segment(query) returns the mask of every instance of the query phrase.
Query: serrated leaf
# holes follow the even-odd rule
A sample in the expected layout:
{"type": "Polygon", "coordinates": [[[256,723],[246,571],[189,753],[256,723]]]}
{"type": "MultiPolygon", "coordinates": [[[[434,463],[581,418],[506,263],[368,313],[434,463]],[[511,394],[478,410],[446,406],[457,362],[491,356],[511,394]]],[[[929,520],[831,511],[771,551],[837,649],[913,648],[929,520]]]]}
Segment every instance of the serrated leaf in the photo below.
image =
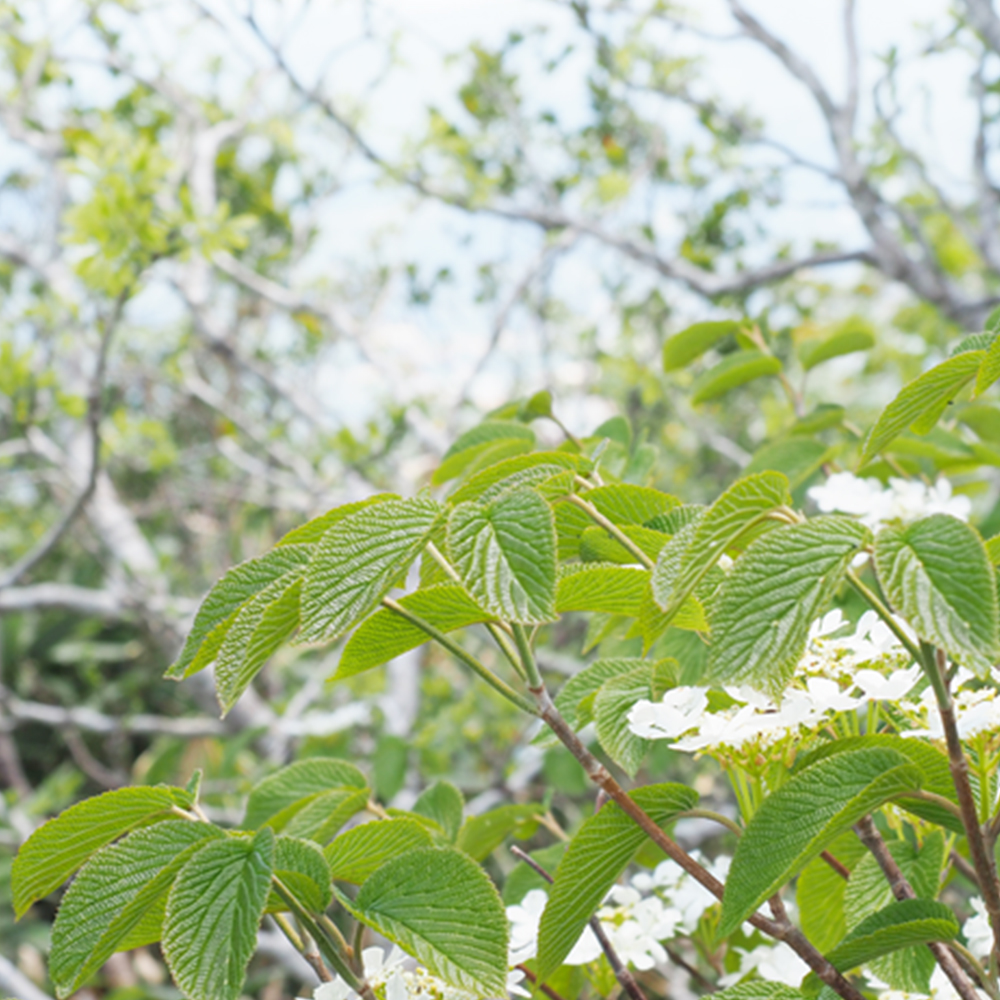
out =
{"type": "Polygon", "coordinates": [[[824,403],[818,405],[814,410],[804,416],[797,419],[790,432],[794,434],[813,434],[842,424],[845,413],[844,407],[836,404],[824,403]]]}
{"type": "Polygon", "coordinates": [[[923,774],[907,757],[887,748],[873,748],[838,754],[798,773],[763,801],[737,845],[726,886],[718,937],[728,937],[761,903],[775,893],[839,835],[866,814],[892,798],[920,788],[923,774]]]}
{"type": "Polygon", "coordinates": [[[374,609],[385,594],[395,585],[427,543],[432,532],[444,516],[443,506],[425,496],[399,501],[388,501],[359,511],[334,525],[316,546],[306,572],[301,601],[301,642],[329,641],[344,633],[374,609]]]}
{"type": "Polygon", "coordinates": [[[562,686],[555,699],[555,705],[571,726],[578,729],[592,721],[592,701],[601,685],[613,677],[630,673],[641,668],[651,666],[650,661],[638,658],[615,658],[598,660],[584,668],[572,677],[562,686]],[[582,703],[587,701],[591,703],[584,708],[582,703]]]}
{"type": "Polygon", "coordinates": [[[597,612],[635,616],[639,614],[642,598],[649,581],[649,572],[638,568],[614,565],[586,564],[569,566],[558,581],[556,597],[556,610],[560,613],[576,611],[597,612]]]}
{"type": "Polygon", "coordinates": [[[310,545],[317,543],[327,531],[335,524],[362,509],[389,500],[400,500],[399,495],[392,493],[380,493],[362,500],[339,506],[323,514],[288,532],[276,543],[276,547],[299,544],[310,545]]]}
{"type": "MultiPolygon", "coordinates": [[[[820,952],[825,952],[837,944],[847,933],[847,925],[844,900],[848,882],[821,857],[816,857],[804,867],[796,882],[796,899],[802,931],[820,952]]],[[[852,829],[839,835],[826,850],[850,872],[865,857],[869,856],[866,849],[852,829]]]]}
{"type": "Polygon", "coordinates": [[[749,683],[779,695],[789,681],[805,648],[810,624],[824,611],[840,584],[852,557],[871,538],[868,529],[847,517],[825,516],[800,524],[774,529],[752,543],[720,586],[709,613],[712,637],[707,673],[713,681],[724,684],[749,683]]]}
{"type": "Polygon", "coordinates": [[[630,777],[634,778],[645,757],[649,747],[649,741],[632,733],[628,723],[628,713],[639,699],[652,699],[651,664],[646,662],[642,667],[628,673],[611,678],[603,683],[596,693],[593,710],[598,740],[602,748],[630,777]]]}
{"type": "Polygon", "coordinates": [[[195,854],[178,873],[168,899],[162,945],[164,956],[178,986],[190,1000],[237,1000],[241,993],[247,966],[256,946],[258,928],[268,895],[274,854],[274,833],[264,828],[253,837],[231,838],[210,843],[195,854]]]}
{"type": "Polygon", "coordinates": [[[711,994],[714,1000],[802,1000],[802,993],[796,988],[775,981],[755,980],[750,982],[742,983],[736,985],[711,994]]]}
{"type": "Polygon", "coordinates": [[[323,850],[334,879],[360,885],[381,866],[390,860],[409,851],[419,848],[432,846],[432,837],[423,825],[411,819],[400,818],[366,823],[341,833],[323,850]]]}
{"type": "MultiPolygon", "coordinates": [[[[341,680],[369,670],[424,644],[428,639],[427,634],[390,609],[381,609],[365,620],[354,632],[344,648],[333,679],[341,680]]],[[[445,633],[475,624],[490,621],[494,617],[479,607],[462,586],[454,583],[443,583],[418,590],[401,598],[398,603],[445,633]]]]}
{"type": "Polygon", "coordinates": [[[452,848],[421,848],[388,861],[365,881],[353,903],[338,891],[338,899],[357,919],[378,931],[451,985],[484,997],[504,996],[506,990],[508,921],[496,888],[482,869],[465,854],[452,848]]]}
{"type": "Polygon", "coordinates": [[[535,825],[534,820],[545,811],[544,806],[536,803],[510,804],[497,807],[479,815],[471,816],[463,823],[455,842],[455,846],[478,862],[482,862],[511,834],[526,826],[530,827],[535,825]]]}
{"type": "Polygon", "coordinates": [[[777,374],[783,369],[779,359],[754,349],[736,351],[727,356],[712,368],[700,374],[692,384],[691,403],[696,405],[713,400],[733,389],[758,378],[777,374]]]}
{"type": "Polygon", "coordinates": [[[464,811],[464,798],[459,790],[449,782],[441,780],[433,784],[420,795],[412,807],[412,811],[436,821],[450,841],[454,841],[462,824],[464,811]]]}
{"type": "Polygon", "coordinates": [[[117,951],[127,950],[159,940],[167,893],[178,870],[194,852],[213,839],[220,839],[225,835],[213,825],[182,820],[168,821],[132,833],[120,842],[102,848],[84,865],[63,898],[52,931],[52,944],[49,959],[49,973],[59,997],[64,997],[75,991],[117,951]]]}
{"type": "Polygon", "coordinates": [[[936,366],[907,385],[883,411],[865,441],[860,461],[862,465],[869,461],[887,445],[909,427],[918,433],[929,431],[941,416],[949,403],[960,390],[975,377],[986,352],[973,351],[956,356],[936,366]]]}
{"type": "Polygon", "coordinates": [[[694,324],[672,336],[665,342],[663,350],[663,367],[667,372],[683,368],[705,352],[720,340],[727,336],[734,335],[741,327],[740,322],[732,320],[702,322],[694,324]]]}
{"type": "Polygon", "coordinates": [[[1000,618],[994,574],[980,535],[962,521],[945,514],[936,514],[905,526],[883,528],[875,541],[875,563],[880,581],[891,603],[907,620],[922,639],[945,650],[954,660],[983,676],[987,676],[992,665],[1000,655],[1000,618]]]}
{"type": "Polygon", "coordinates": [[[799,350],[799,357],[803,367],[807,371],[828,360],[848,354],[871,349],[875,344],[875,338],[869,330],[855,328],[846,330],[821,341],[810,341],[802,345],[799,350]]]}
{"type": "MultiPolygon", "coordinates": [[[[332,901],[332,878],[330,869],[322,851],[314,842],[283,835],[275,839],[273,865],[273,873],[310,912],[323,913],[332,901]]],[[[265,907],[268,912],[282,912],[288,910],[288,904],[271,890],[265,907]]]]}
{"type": "Polygon", "coordinates": [[[158,786],[116,789],[78,803],[48,821],[32,834],[19,850],[11,869],[11,889],[16,916],[20,919],[32,904],[57,888],[99,849],[138,826],[161,816],[167,818],[175,806],[185,808],[191,805],[191,796],[181,788],[158,786]]]}
{"type": "Polygon", "coordinates": [[[785,476],[774,472],[763,472],[741,479],[727,489],[702,517],[680,532],[663,551],[652,574],[653,595],[663,611],[668,623],[723,554],[750,530],[762,524],[773,511],[791,503],[788,481],[785,476]]]}
{"type": "Polygon", "coordinates": [[[671,625],[679,629],[707,632],[709,627],[703,604],[695,595],[689,595],[674,616],[668,620],[653,597],[651,583],[645,590],[637,619],[626,634],[627,639],[640,635],[643,640],[643,650],[646,654],[671,625]]]}
{"type": "MultiPolygon", "coordinates": [[[[590,918],[646,838],[646,834],[614,802],[609,801],[592,817],[585,822],[573,838],[556,872],[539,928],[537,964],[537,978],[542,982],[561,964],[576,942],[590,918]]],[[[658,784],[642,787],[629,794],[659,826],[668,823],[679,813],[695,807],[699,798],[693,790],[677,784],[658,784]]]]}
{"type": "MultiPolygon", "coordinates": [[[[959,927],[954,915],[946,905],[930,900],[914,899],[895,902],[869,917],[851,932],[845,940],[825,957],[838,971],[845,972],[902,948],[934,941],[951,941],[958,935],[959,927]]],[[[824,985],[814,973],[808,973],[800,988],[807,997],[818,995],[824,985]]]]}
{"type": "Polygon", "coordinates": [[[645,526],[672,536],[676,534],[693,522],[699,521],[707,509],[705,506],[696,504],[685,504],[676,507],[647,521],[645,526]]]}
{"type": "Polygon", "coordinates": [[[349,819],[365,808],[368,801],[368,790],[356,790],[341,789],[325,792],[295,804],[271,819],[268,825],[277,832],[282,830],[289,836],[307,839],[322,845],[327,843],[343,826],[349,819]]]}
{"type": "MultiPolygon", "coordinates": [[[[628,565],[638,562],[637,556],[631,549],[627,548],[604,528],[595,525],[584,529],[580,537],[580,558],[586,562],[611,562],[628,565]]],[[[638,525],[625,525],[619,529],[642,552],[651,560],[655,560],[669,538],[666,534],[638,525]]]]}
{"type": "Polygon", "coordinates": [[[575,472],[587,472],[594,464],[584,457],[561,451],[546,451],[517,456],[480,470],[455,489],[448,499],[450,503],[455,504],[482,498],[493,499],[499,494],[521,486],[533,486],[566,471],[575,472]]]}
{"type": "Polygon", "coordinates": [[[501,619],[526,624],[542,623],[555,620],[556,560],[556,539],[552,513],[545,501],[532,490],[520,489],[503,495],[486,506],[469,501],[455,507],[448,521],[448,546],[452,559],[468,591],[483,608],[501,619]]]}
{"type": "Polygon", "coordinates": [[[533,450],[535,443],[535,435],[531,428],[519,421],[487,420],[464,433],[446,452],[441,464],[432,477],[432,484],[439,485],[462,474],[486,455],[490,455],[496,462],[520,453],[533,450]]]}
{"type": "Polygon", "coordinates": [[[309,560],[313,550],[311,546],[289,544],[257,558],[246,561],[230,569],[209,592],[200,607],[179,658],[166,671],[165,676],[174,679],[181,679],[192,675],[210,664],[223,643],[229,627],[243,605],[282,579],[288,587],[302,573],[309,560]]]}
{"type": "Polygon", "coordinates": [[[993,537],[984,543],[989,561],[995,566],[1000,565],[1000,534],[993,537]]]}
{"type": "Polygon", "coordinates": [[[996,381],[1000,378],[1000,338],[994,334],[994,338],[983,358],[976,376],[975,395],[979,396],[996,381]]]}
{"type": "Polygon", "coordinates": [[[293,763],[266,777],[251,789],[242,825],[243,829],[256,829],[293,807],[320,794],[339,789],[366,790],[367,784],[364,774],[357,768],[346,761],[330,758],[311,758],[293,763]]]}

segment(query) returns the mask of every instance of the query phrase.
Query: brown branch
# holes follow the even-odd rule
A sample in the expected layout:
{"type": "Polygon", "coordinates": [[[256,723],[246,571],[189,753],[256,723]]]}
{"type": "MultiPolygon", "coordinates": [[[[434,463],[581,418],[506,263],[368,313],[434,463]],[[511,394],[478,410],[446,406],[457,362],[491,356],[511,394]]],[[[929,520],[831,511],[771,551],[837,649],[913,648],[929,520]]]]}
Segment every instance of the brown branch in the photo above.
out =
{"type": "Polygon", "coordinates": [[[828,851],[823,850],[820,856],[827,865],[836,872],[839,876],[845,880],[849,880],[851,875],[850,870],[828,851]]]}

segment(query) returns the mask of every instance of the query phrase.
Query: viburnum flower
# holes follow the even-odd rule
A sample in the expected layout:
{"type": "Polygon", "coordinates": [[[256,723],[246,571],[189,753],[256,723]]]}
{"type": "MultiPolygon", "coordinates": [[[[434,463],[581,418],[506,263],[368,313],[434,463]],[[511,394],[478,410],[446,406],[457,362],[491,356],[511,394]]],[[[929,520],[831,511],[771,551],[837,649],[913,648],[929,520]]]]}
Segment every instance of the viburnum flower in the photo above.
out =
{"type": "Polygon", "coordinates": [[[763,944],[750,951],[741,952],[739,969],[720,978],[719,985],[724,987],[734,985],[754,971],[760,979],[790,986],[798,986],[805,975],[810,971],[808,965],[786,944],[778,942],[774,944],[763,944]]]}
{"type": "MultiPolygon", "coordinates": [[[[547,901],[547,893],[542,889],[531,889],[519,904],[508,906],[506,912],[511,927],[508,963],[514,967],[536,956],[539,924],[547,901]]],[[[563,962],[569,965],[583,965],[595,960],[601,955],[601,946],[588,926],[563,962]]]]}
{"type": "Polygon", "coordinates": [[[988,960],[993,946],[993,934],[983,900],[979,897],[974,897],[969,900],[975,914],[964,923],[963,932],[969,949],[977,958],[988,960]]]}

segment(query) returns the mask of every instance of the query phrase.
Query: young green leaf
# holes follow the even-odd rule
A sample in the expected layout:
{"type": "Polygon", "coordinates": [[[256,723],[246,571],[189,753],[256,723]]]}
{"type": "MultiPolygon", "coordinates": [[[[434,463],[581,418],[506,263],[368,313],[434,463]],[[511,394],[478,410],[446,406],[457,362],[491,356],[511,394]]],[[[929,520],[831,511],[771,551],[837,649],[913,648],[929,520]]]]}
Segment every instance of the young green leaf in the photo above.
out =
{"type": "Polygon", "coordinates": [[[115,953],[159,941],[166,898],[176,872],[196,850],[210,841],[225,837],[221,830],[208,824],[179,820],[169,820],[132,833],[120,842],[102,848],[84,865],[63,898],[53,928],[48,971],[60,998],[74,992],[115,953]]]}
{"type": "Polygon", "coordinates": [[[454,841],[462,824],[464,811],[464,798],[459,790],[449,782],[441,780],[436,782],[424,791],[417,799],[412,808],[413,812],[423,815],[435,821],[444,831],[449,840],[454,841]]]}
{"type": "Polygon", "coordinates": [[[565,472],[588,472],[594,464],[585,457],[561,451],[548,451],[516,456],[479,471],[457,487],[447,500],[453,504],[479,499],[488,502],[503,493],[519,487],[535,486],[565,472]]]}
{"type": "Polygon", "coordinates": [[[598,660],[589,665],[569,679],[560,690],[555,699],[555,705],[572,727],[579,728],[592,721],[592,703],[598,689],[609,679],[644,668],[649,669],[651,662],[640,658],[617,658],[598,660]]]}
{"type": "Polygon", "coordinates": [[[803,367],[807,371],[828,360],[848,354],[871,349],[875,344],[875,338],[868,329],[854,328],[843,330],[824,340],[806,342],[799,349],[799,357],[803,367]]]}
{"type": "Polygon", "coordinates": [[[880,581],[889,599],[923,639],[943,649],[957,662],[986,677],[1000,654],[1000,618],[994,574],[982,541],[973,528],[949,515],[937,514],[905,526],[884,528],[876,538],[875,561],[880,581]]]}
{"type": "Polygon", "coordinates": [[[430,833],[419,823],[411,819],[400,818],[366,823],[341,833],[325,848],[324,852],[334,879],[360,885],[381,866],[395,857],[416,849],[433,845],[430,833]]]}
{"type": "MultiPolygon", "coordinates": [[[[946,905],[931,900],[913,899],[895,902],[873,914],[854,929],[845,940],[826,956],[838,971],[845,972],[902,948],[934,941],[951,941],[958,935],[959,927],[954,915],[946,905]]],[[[799,987],[807,997],[817,996],[824,986],[815,973],[809,973],[799,987]]]]}
{"type": "Polygon", "coordinates": [[[626,615],[632,617],[639,615],[642,597],[649,582],[649,572],[635,567],[591,563],[587,564],[572,564],[564,569],[558,581],[556,597],[556,608],[559,613],[576,611],[599,612],[626,615]]]}
{"type": "Polygon", "coordinates": [[[664,371],[668,372],[686,367],[692,361],[701,355],[724,337],[734,335],[741,327],[740,322],[733,320],[699,322],[673,335],[665,342],[663,350],[663,363],[664,371]]]}
{"type": "MultiPolygon", "coordinates": [[[[627,547],[604,528],[597,525],[585,528],[580,537],[580,558],[585,562],[607,562],[626,565],[635,564],[638,560],[634,550],[627,547]]],[[[650,559],[654,561],[670,537],[665,534],[639,525],[625,525],[620,528],[622,534],[650,559]]]]}
{"type": "Polygon", "coordinates": [[[692,404],[696,405],[713,400],[733,389],[761,377],[778,374],[783,369],[779,359],[755,349],[745,349],[728,355],[712,368],[700,374],[693,382],[691,400],[692,404]]]}
{"type": "Polygon", "coordinates": [[[820,470],[824,463],[832,460],[841,451],[839,446],[828,447],[821,442],[800,434],[786,439],[767,443],[756,450],[742,472],[747,475],[768,471],[786,475],[791,490],[795,491],[820,470]]]}
{"type": "Polygon", "coordinates": [[[455,846],[478,862],[483,862],[507,837],[526,827],[530,830],[537,825],[535,821],[544,811],[544,806],[536,803],[502,805],[479,815],[471,816],[465,820],[455,841],[455,846]]]}
{"type": "MultiPolygon", "coordinates": [[[[847,924],[844,899],[849,882],[822,857],[816,857],[805,866],[797,879],[796,898],[802,931],[820,952],[826,952],[842,940],[847,931],[847,924]]],[[[847,830],[831,842],[826,851],[849,872],[865,857],[870,856],[853,830],[847,830]]]]}
{"type": "Polygon", "coordinates": [[[593,709],[598,740],[602,748],[630,777],[634,778],[645,757],[649,747],[649,741],[632,733],[628,723],[628,713],[639,699],[652,699],[651,671],[652,663],[646,661],[641,668],[609,679],[602,684],[595,696],[593,709]]]}
{"type": "Polygon", "coordinates": [[[840,834],[868,812],[893,798],[921,787],[923,773],[907,758],[891,749],[873,748],[838,754],[798,773],[765,800],[737,844],[724,895],[718,937],[727,937],[764,901],[783,886],[840,834]]]}
{"type": "Polygon", "coordinates": [[[312,545],[320,541],[323,535],[335,524],[362,509],[389,500],[400,500],[399,495],[391,493],[381,493],[361,500],[336,507],[322,515],[309,521],[285,534],[277,543],[277,547],[292,545],[312,545]]]}
{"type": "MultiPolygon", "coordinates": [[[[566,958],[592,915],[646,838],[646,834],[613,802],[607,802],[597,813],[583,824],[571,842],[556,872],[546,908],[541,918],[538,942],[537,973],[539,981],[544,981],[566,958]]],[[[667,824],[679,813],[692,808],[697,804],[698,796],[693,790],[677,784],[656,784],[637,789],[629,794],[659,825],[667,824]]]]}
{"type": "Polygon", "coordinates": [[[389,501],[361,510],[333,526],[316,546],[306,573],[301,602],[301,642],[328,642],[344,633],[369,613],[406,572],[444,516],[444,507],[429,498],[419,497],[400,501],[389,501]]]}
{"type": "Polygon", "coordinates": [[[984,351],[973,351],[958,355],[943,362],[909,383],[883,411],[866,439],[861,458],[861,465],[865,464],[909,427],[918,433],[925,433],[932,428],[956,394],[974,378],[985,355],[984,351]]]}
{"type": "MultiPolygon", "coordinates": [[[[424,644],[428,639],[427,634],[390,609],[381,609],[365,620],[354,632],[345,646],[333,679],[341,680],[371,669],[424,644]]],[[[418,590],[401,598],[398,603],[445,633],[475,624],[490,621],[492,616],[481,608],[459,584],[443,583],[418,590]]]]}
{"type": "Polygon", "coordinates": [[[178,873],[169,896],[164,924],[162,947],[165,959],[178,986],[190,1000],[237,1000],[241,993],[247,966],[256,946],[257,932],[268,895],[274,855],[274,833],[264,828],[253,837],[241,837],[212,842],[196,853],[178,873]]]}
{"type": "Polygon", "coordinates": [[[711,994],[713,1000],[803,1000],[802,993],[798,989],[779,982],[763,980],[755,980],[750,982],[741,983],[711,994]]]}
{"type": "Polygon", "coordinates": [[[349,819],[365,808],[368,801],[368,790],[339,789],[325,792],[299,802],[269,820],[268,825],[277,832],[282,831],[289,836],[310,840],[322,845],[327,843],[343,826],[349,819]]]}
{"type": "Polygon", "coordinates": [[[268,776],[254,786],[250,793],[242,825],[243,829],[253,830],[262,826],[274,817],[284,813],[285,823],[290,817],[286,811],[300,803],[299,809],[315,796],[334,790],[366,790],[367,784],[364,774],[353,765],[345,761],[332,758],[311,758],[293,763],[268,776]]]}
{"type": "Polygon", "coordinates": [[[752,543],[722,583],[713,602],[710,615],[712,638],[708,667],[709,678],[721,684],[749,683],[779,694],[787,684],[805,648],[810,624],[823,612],[839,586],[852,557],[870,538],[867,528],[846,517],[825,516],[800,524],[774,529],[752,543]]]}
{"type": "MultiPolygon", "coordinates": [[[[275,841],[273,864],[273,873],[310,912],[323,913],[329,906],[332,900],[332,878],[330,869],[322,850],[310,841],[286,836],[279,836],[275,841]]],[[[269,895],[266,907],[268,912],[282,912],[288,910],[288,904],[272,891],[269,895]]]]}
{"type": "Polygon", "coordinates": [[[432,477],[432,484],[439,485],[477,467],[481,468],[484,457],[489,456],[492,463],[532,450],[535,444],[535,435],[529,426],[517,421],[486,420],[461,436],[445,453],[442,463],[432,477]]]}
{"type": "Polygon", "coordinates": [[[18,918],[24,915],[32,904],[58,887],[98,850],[138,826],[156,818],[168,818],[175,807],[188,808],[191,804],[191,795],[179,788],[157,786],[125,788],[111,791],[76,804],[48,821],[31,835],[18,852],[11,869],[11,885],[14,907],[18,918]]]}
{"type": "Polygon", "coordinates": [[[1000,566],[1000,535],[996,535],[984,543],[989,561],[994,566],[1000,566]]]}
{"type": "Polygon", "coordinates": [[[994,337],[982,361],[976,376],[975,395],[979,396],[996,381],[1000,378],[1000,337],[994,337]]]}
{"type": "Polygon", "coordinates": [[[338,892],[338,901],[358,919],[404,949],[428,969],[452,985],[482,997],[504,996],[506,989],[508,923],[500,897],[485,872],[465,854],[452,848],[426,848],[410,851],[387,862],[365,881],[354,902],[338,892]]]}
{"type": "Polygon", "coordinates": [[[520,489],[503,495],[486,506],[469,501],[455,507],[448,522],[448,545],[453,561],[468,591],[481,606],[501,619],[526,624],[540,623],[555,620],[556,562],[556,539],[552,513],[543,499],[532,490],[520,489]]]}

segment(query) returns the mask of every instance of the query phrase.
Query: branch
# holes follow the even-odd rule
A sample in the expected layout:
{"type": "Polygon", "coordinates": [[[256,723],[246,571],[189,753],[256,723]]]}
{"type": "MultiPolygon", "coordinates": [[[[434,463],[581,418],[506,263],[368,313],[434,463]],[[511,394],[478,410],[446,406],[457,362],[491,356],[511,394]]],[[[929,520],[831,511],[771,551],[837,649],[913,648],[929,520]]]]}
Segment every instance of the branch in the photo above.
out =
{"type": "Polygon", "coordinates": [[[0,992],[20,1000],[54,1000],[51,996],[38,987],[10,961],[0,954],[0,992]]]}
{"type": "Polygon", "coordinates": [[[122,598],[113,591],[86,588],[68,584],[44,583],[25,587],[0,590],[0,614],[53,609],[72,611],[86,616],[104,619],[119,619],[127,617],[127,608],[122,598]]]}
{"type": "Polygon", "coordinates": [[[969,22],[993,51],[1000,53],[1000,19],[993,7],[991,0],[964,0],[964,5],[969,22]]]}

